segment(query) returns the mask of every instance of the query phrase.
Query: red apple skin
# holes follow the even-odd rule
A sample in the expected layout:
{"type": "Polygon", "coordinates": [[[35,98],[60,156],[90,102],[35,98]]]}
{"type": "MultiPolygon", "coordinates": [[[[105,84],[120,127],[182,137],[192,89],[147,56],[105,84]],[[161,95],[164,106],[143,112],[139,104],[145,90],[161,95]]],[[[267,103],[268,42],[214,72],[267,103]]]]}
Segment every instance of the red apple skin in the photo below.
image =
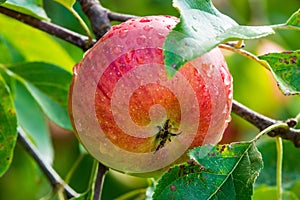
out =
{"type": "Polygon", "coordinates": [[[185,159],[185,153],[188,149],[205,144],[215,144],[219,142],[230,119],[230,115],[232,99],[232,79],[223,56],[219,49],[214,49],[204,55],[189,62],[182,66],[172,79],[167,78],[164,67],[162,46],[166,36],[178,22],[178,18],[167,16],[150,16],[141,18],[132,19],[119,25],[113,26],[111,30],[100,39],[85,55],[82,61],[74,67],[74,74],[69,95],[69,113],[77,136],[88,151],[97,159],[104,164],[116,170],[131,174],[151,176],[156,172],[174,163],[185,159]],[[182,133],[177,136],[173,136],[162,144],[156,135],[168,118],[170,122],[170,133],[182,133]],[[161,148],[157,147],[161,144],[161,148]]]}

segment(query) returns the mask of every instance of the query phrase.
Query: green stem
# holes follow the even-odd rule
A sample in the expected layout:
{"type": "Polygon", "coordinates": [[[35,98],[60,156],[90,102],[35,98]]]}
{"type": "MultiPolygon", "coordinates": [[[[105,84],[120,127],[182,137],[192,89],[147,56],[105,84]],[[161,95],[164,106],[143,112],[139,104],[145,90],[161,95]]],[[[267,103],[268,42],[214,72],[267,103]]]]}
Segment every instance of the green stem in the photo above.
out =
{"type": "Polygon", "coordinates": [[[296,26],[293,26],[285,24],[278,24],[274,25],[271,25],[271,28],[274,30],[293,30],[300,31],[300,28],[296,26]]]}
{"type": "Polygon", "coordinates": [[[277,191],[277,198],[278,200],[282,200],[282,169],[283,151],[282,138],[278,136],[276,138],[277,157],[277,164],[276,173],[277,191]]]}
{"type": "Polygon", "coordinates": [[[98,163],[98,161],[94,159],[91,173],[89,183],[89,195],[87,196],[90,196],[86,199],[94,199],[94,191],[93,193],[94,189],[97,175],[98,163]]]}
{"type": "Polygon", "coordinates": [[[266,134],[272,131],[280,128],[289,129],[289,127],[286,123],[282,122],[281,123],[277,123],[270,126],[260,132],[256,137],[251,140],[252,142],[256,142],[259,138],[265,134],[266,134]]]}
{"type": "Polygon", "coordinates": [[[122,195],[123,196],[120,196],[114,200],[121,200],[136,199],[145,199],[145,194],[147,190],[148,189],[142,188],[144,189],[140,189],[134,190],[122,195]]]}
{"type": "Polygon", "coordinates": [[[65,179],[65,182],[68,184],[70,182],[71,178],[73,175],[75,171],[84,157],[84,154],[80,154],[78,158],[77,158],[75,162],[68,173],[65,179]]]}
{"type": "Polygon", "coordinates": [[[256,62],[265,68],[270,71],[270,67],[268,63],[266,61],[262,60],[261,60],[255,55],[247,51],[242,49],[236,48],[232,46],[224,44],[220,44],[219,46],[218,44],[218,47],[224,49],[229,50],[233,52],[237,53],[252,60],[256,62]]]}
{"type": "Polygon", "coordinates": [[[88,27],[84,21],[76,11],[71,7],[67,7],[67,8],[78,21],[83,28],[86,33],[88,37],[88,46],[92,44],[92,38],[91,33],[88,27]]]}
{"type": "Polygon", "coordinates": [[[300,112],[295,118],[296,122],[299,123],[300,121],[300,112]]]}

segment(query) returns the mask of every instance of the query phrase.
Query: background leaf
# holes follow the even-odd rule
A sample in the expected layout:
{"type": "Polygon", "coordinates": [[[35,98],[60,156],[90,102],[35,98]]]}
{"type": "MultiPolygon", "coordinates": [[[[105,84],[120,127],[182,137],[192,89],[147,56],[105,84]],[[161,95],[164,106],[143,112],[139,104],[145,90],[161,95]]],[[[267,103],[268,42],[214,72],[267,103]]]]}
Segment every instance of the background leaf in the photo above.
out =
{"type": "Polygon", "coordinates": [[[16,11],[35,17],[39,19],[48,20],[49,20],[46,13],[43,8],[43,1],[41,0],[28,0],[24,1],[16,0],[6,0],[6,2],[0,6],[2,6],[16,11]]]}
{"type": "Polygon", "coordinates": [[[289,52],[277,53],[272,53],[260,56],[259,57],[260,59],[265,60],[268,62],[271,68],[273,75],[277,82],[279,87],[284,94],[287,95],[299,94],[300,92],[300,50],[296,50],[298,51],[289,52]]]}
{"type": "Polygon", "coordinates": [[[209,145],[195,148],[189,152],[190,157],[197,161],[200,165],[192,163],[176,166],[163,175],[159,181],[153,197],[155,199],[164,199],[168,197],[171,199],[251,199],[253,191],[253,184],[262,166],[262,162],[260,154],[253,143],[235,143],[237,144],[211,146],[209,145]]]}
{"type": "Polygon", "coordinates": [[[221,13],[215,8],[210,0],[197,0],[193,1],[185,0],[174,0],[173,5],[179,9],[181,16],[180,21],[172,31],[168,34],[164,44],[165,63],[168,76],[172,77],[177,70],[186,62],[202,55],[207,52],[208,52],[222,42],[230,40],[247,39],[253,39],[262,37],[275,33],[270,26],[240,26],[232,19],[221,13]]]}
{"type": "Polygon", "coordinates": [[[68,114],[67,106],[69,85],[73,76],[70,73],[63,69],[57,66],[47,63],[38,62],[34,62],[30,63],[17,64],[13,65],[6,69],[8,74],[12,74],[11,76],[21,82],[24,86],[27,89],[46,115],[54,122],[58,125],[66,129],[72,130],[72,128],[68,114]]]}
{"type": "MultiPolygon", "coordinates": [[[[257,146],[261,153],[263,158],[264,163],[264,167],[261,171],[260,175],[256,182],[256,186],[261,185],[276,186],[276,144],[274,140],[270,139],[262,142],[257,146]]],[[[298,156],[300,153],[300,149],[294,147],[292,143],[288,141],[283,141],[283,162],[282,183],[284,188],[289,188],[299,180],[300,176],[299,168],[300,162],[298,156]]]]}
{"type": "Polygon", "coordinates": [[[28,134],[29,138],[31,138],[41,154],[43,155],[43,160],[51,165],[53,161],[53,149],[48,126],[47,120],[39,105],[37,103],[26,88],[19,81],[15,81],[13,90],[14,94],[14,103],[16,110],[18,122],[18,125],[21,126],[24,131],[28,134]]]}
{"type": "Polygon", "coordinates": [[[11,94],[4,80],[0,73],[0,95],[1,99],[0,104],[0,159],[0,178],[6,172],[10,165],[12,161],[14,149],[17,137],[17,124],[16,115],[12,99],[11,98],[11,94]]]}
{"type": "Polygon", "coordinates": [[[6,0],[0,0],[0,4],[4,3],[6,0]]]}
{"type": "MultiPolygon", "coordinates": [[[[251,200],[273,199],[277,199],[277,188],[275,187],[262,186],[257,188],[254,191],[253,199],[251,200]]],[[[298,200],[298,198],[293,192],[284,190],[282,193],[282,200],[298,200]]]]}
{"type": "Polygon", "coordinates": [[[290,25],[292,26],[299,27],[300,29],[300,9],[299,9],[294,13],[293,14],[288,20],[286,23],[286,25],[290,25]]]}

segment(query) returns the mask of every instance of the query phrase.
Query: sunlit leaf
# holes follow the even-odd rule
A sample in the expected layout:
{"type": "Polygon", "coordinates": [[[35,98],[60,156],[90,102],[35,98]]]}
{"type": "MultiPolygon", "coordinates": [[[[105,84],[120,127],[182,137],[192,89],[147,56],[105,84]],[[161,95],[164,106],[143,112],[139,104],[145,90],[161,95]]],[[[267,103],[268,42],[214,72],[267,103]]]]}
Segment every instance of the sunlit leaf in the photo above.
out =
{"type": "Polygon", "coordinates": [[[54,39],[53,37],[48,34],[24,24],[23,23],[10,18],[4,15],[0,15],[0,27],[6,27],[4,28],[0,28],[0,35],[14,47],[14,49],[9,49],[11,55],[13,51],[17,51],[23,56],[26,61],[42,61],[54,64],[64,68],[70,71],[75,64],[75,61],[71,58],[66,49],[62,48],[54,39]]]}
{"type": "Polygon", "coordinates": [[[260,59],[265,60],[268,62],[271,68],[272,73],[276,80],[279,87],[284,94],[287,95],[299,94],[300,92],[300,50],[296,50],[298,51],[289,52],[277,53],[272,53],[260,56],[259,57],[260,59]]]}
{"type": "Polygon", "coordinates": [[[199,165],[191,162],[173,167],[166,173],[162,177],[159,181],[153,196],[154,199],[237,199],[251,199],[253,191],[253,184],[262,166],[261,156],[253,143],[235,143],[237,144],[210,146],[210,145],[195,148],[189,152],[190,157],[197,161],[199,165]]]}
{"type": "MultiPolygon", "coordinates": [[[[259,200],[266,199],[264,200],[273,199],[277,199],[277,188],[275,187],[261,186],[257,188],[254,191],[253,199],[251,200],[259,200]]],[[[298,200],[298,197],[294,193],[290,191],[284,190],[282,193],[282,200],[298,200]]]]}
{"type": "Polygon", "coordinates": [[[299,9],[294,13],[293,14],[288,20],[286,23],[286,25],[288,25],[295,26],[300,28],[300,9],[299,9]]]}
{"type": "Polygon", "coordinates": [[[17,137],[17,123],[15,110],[11,96],[11,94],[4,80],[0,74],[0,95],[1,99],[0,104],[0,159],[0,178],[6,172],[10,165],[12,161],[14,149],[17,137]]]}
{"type": "MultiPolygon", "coordinates": [[[[258,147],[262,155],[264,163],[264,167],[261,172],[256,182],[257,185],[261,185],[276,186],[276,156],[277,158],[276,149],[276,144],[274,140],[268,140],[259,144],[258,147]]],[[[295,148],[293,144],[287,141],[283,141],[283,164],[282,179],[282,183],[284,188],[288,188],[297,182],[300,178],[300,173],[299,169],[300,161],[297,156],[300,154],[300,149],[295,148]]]]}
{"type": "Polygon", "coordinates": [[[40,107],[36,102],[27,89],[20,83],[17,80],[14,85],[14,102],[16,110],[18,121],[18,125],[22,127],[22,128],[31,138],[41,154],[43,155],[43,160],[51,165],[53,161],[53,149],[49,131],[47,120],[40,107]]]}
{"type": "Polygon", "coordinates": [[[7,1],[3,4],[1,6],[17,11],[31,16],[35,17],[39,19],[48,20],[47,14],[46,13],[43,8],[43,1],[41,0],[28,0],[24,1],[16,0],[5,0],[7,1]]]}
{"type": "Polygon", "coordinates": [[[76,1],[74,0],[54,0],[67,8],[72,8],[76,1]]]}
{"type": "Polygon", "coordinates": [[[167,36],[164,46],[165,63],[167,72],[169,77],[172,77],[176,71],[185,63],[208,52],[219,44],[228,40],[249,39],[253,39],[267,36],[274,33],[271,27],[267,26],[240,26],[232,19],[221,13],[215,8],[210,0],[196,0],[192,1],[188,0],[173,0],[173,4],[181,13],[180,21],[172,31],[167,36]]]}

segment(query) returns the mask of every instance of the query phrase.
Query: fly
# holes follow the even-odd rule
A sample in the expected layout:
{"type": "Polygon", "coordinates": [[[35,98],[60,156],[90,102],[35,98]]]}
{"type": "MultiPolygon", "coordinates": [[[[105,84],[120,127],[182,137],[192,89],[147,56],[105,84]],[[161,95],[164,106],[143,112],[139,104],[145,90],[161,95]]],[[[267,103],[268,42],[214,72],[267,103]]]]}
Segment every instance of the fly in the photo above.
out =
{"type": "Polygon", "coordinates": [[[157,134],[156,135],[156,140],[161,140],[156,148],[154,153],[156,153],[159,149],[163,148],[165,144],[167,141],[171,142],[171,137],[173,136],[177,136],[181,134],[182,132],[182,131],[178,133],[173,133],[168,130],[172,128],[171,122],[170,124],[170,119],[167,119],[163,125],[164,126],[157,126],[157,127],[159,130],[157,134]]]}

